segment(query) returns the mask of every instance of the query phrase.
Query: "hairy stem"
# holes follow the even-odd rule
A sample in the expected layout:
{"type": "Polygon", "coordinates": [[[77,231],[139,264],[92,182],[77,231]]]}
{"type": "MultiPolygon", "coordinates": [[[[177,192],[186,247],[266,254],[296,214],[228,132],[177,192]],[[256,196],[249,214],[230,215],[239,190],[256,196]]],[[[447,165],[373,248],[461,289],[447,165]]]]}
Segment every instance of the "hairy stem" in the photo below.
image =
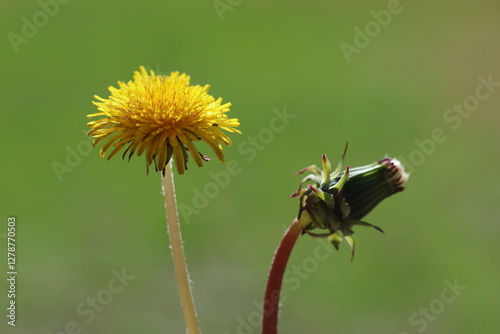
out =
{"type": "Polygon", "coordinates": [[[171,162],[166,165],[165,175],[162,180],[166,211],[167,223],[167,228],[170,240],[171,247],[170,247],[173,260],[174,268],[180,296],[180,300],[184,316],[188,334],[201,334],[199,326],[193,299],[185,258],[176,202],[173,174],[170,166],[171,162]]]}
{"type": "Polygon", "coordinates": [[[303,223],[307,220],[302,218],[307,215],[304,211],[300,220],[296,218],[285,232],[273,258],[268,278],[265,294],[263,308],[263,317],[262,334],[276,334],[278,330],[278,324],[279,304],[283,278],[290,255],[298,238],[307,224],[303,223]]]}

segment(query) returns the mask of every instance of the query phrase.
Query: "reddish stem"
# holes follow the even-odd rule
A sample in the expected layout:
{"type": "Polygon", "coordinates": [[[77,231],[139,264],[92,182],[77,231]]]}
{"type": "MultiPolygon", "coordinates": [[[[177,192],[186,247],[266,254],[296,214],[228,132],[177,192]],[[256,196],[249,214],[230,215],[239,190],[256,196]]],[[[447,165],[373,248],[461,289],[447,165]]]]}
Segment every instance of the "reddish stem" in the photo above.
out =
{"type": "Polygon", "coordinates": [[[293,248],[304,227],[300,223],[298,219],[295,219],[285,233],[275,253],[271,266],[268,278],[263,307],[263,319],[262,334],[277,334],[278,321],[279,304],[283,278],[288,261],[293,248]]]}

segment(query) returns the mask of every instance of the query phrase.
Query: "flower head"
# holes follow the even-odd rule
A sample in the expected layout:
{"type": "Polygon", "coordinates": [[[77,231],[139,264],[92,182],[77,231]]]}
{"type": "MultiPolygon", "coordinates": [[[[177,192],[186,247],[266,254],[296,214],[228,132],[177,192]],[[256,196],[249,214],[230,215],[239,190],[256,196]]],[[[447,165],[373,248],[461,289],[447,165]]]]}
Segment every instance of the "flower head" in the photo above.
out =
{"type": "Polygon", "coordinates": [[[303,179],[297,191],[293,193],[291,197],[300,197],[299,219],[307,219],[304,232],[316,237],[328,237],[336,249],[344,238],[351,248],[351,259],[354,255],[353,226],[359,225],[372,227],[383,233],[382,228],[360,220],[384,199],[404,189],[403,186],[409,178],[402,165],[397,159],[385,158],[369,165],[353,168],[348,167],[342,172],[342,165],[347,149],[347,143],[341,160],[335,171],[331,172],[331,165],[326,155],[322,155],[322,170],[313,165],[303,169],[296,174],[308,171],[313,173],[303,179]],[[328,230],[328,233],[313,233],[314,229],[328,230]],[[302,185],[307,182],[311,182],[315,185],[308,184],[304,189],[302,185]]]}
{"type": "Polygon", "coordinates": [[[124,148],[123,159],[128,155],[128,160],[135,154],[139,156],[145,154],[147,169],[154,162],[156,171],[165,172],[165,167],[174,156],[177,172],[182,175],[187,168],[188,151],[198,166],[202,166],[204,161],[211,160],[195,147],[194,142],[203,141],[212,149],[221,162],[225,162],[221,143],[231,146],[231,141],[223,131],[241,133],[235,127],[239,126],[238,119],[226,117],[231,103],[222,104],[222,98],[216,99],[208,93],[210,86],[190,86],[190,76],[173,71],[169,76],[157,75],[151,70],[149,74],[142,65],[139,71],[134,72],[134,80],[126,83],[118,81],[119,88],[109,87],[111,94],[107,100],[95,95],[97,100],[93,102],[100,112],[88,115],[88,117],[102,117],[87,124],[92,129],[87,133],[94,138],[94,146],[107,140],[99,152],[102,158],[111,147],[107,160],[124,148]]]}

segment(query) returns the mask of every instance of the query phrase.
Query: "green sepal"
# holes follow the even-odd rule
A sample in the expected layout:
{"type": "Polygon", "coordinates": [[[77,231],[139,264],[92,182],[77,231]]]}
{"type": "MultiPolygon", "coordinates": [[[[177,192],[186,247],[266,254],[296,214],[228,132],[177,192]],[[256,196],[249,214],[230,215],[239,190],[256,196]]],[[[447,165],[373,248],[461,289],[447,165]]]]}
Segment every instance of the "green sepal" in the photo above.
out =
{"type": "Polygon", "coordinates": [[[330,189],[334,188],[340,190],[342,189],[349,178],[349,173],[350,167],[347,167],[345,172],[337,183],[332,187],[330,189]]]}
{"type": "Polygon", "coordinates": [[[343,218],[349,217],[348,216],[350,212],[350,207],[347,202],[346,202],[341,190],[339,190],[338,195],[340,206],[340,208],[343,218]]]}
{"type": "Polygon", "coordinates": [[[329,160],[326,156],[326,154],[323,154],[322,157],[322,166],[323,168],[321,173],[322,175],[322,180],[321,184],[329,184],[330,182],[330,177],[331,165],[329,160]]]}
{"type": "Polygon", "coordinates": [[[296,176],[308,171],[313,173],[313,174],[319,178],[321,177],[321,172],[317,166],[315,165],[311,165],[309,166],[304,168],[300,170],[294,174],[296,176]]]}
{"type": "Polygon", "coordinates": [[[361,221],[354,221],[353,220],[352,225],[357,225],[371,227],[377,230],[383,234],[385,234],[385,232],[379,227],[375,225],[371,224],[367,222],[361,221]]]}
{"type": "Polygon", "coordinates": [[[345,157],[347,152],[348,146],[348,141],[346,141],[346,144],[340,160],[339,163],[334,171],[330,174],[330,178],[333,179],[337,178],[340,173],[342,169],[345,157]]]}
{"type": "Polygon", "coordinates": [[[351,250],[351,260],[352,262],[355,254],[355,243],[354,238],[350,235],[348,236],[344,236],[344,240],[345,239],[347,244],[350,246],[351,250]]]}
{"type": "Polygon", "coordinates": [[[337,250],[339,249],[339,245],[342,241],[342,237],[337,233],[339,232],[336,232],[332,234],[328,237],[329,240],[337,250]]]}
{"type": "Polygon", "coordinates": [[[325,199],[325,193],[322,191],[318,189],[311,185],[306,186],[317,196],[322,200],[324,201],[325,199]]]}
{"type": "Polygon", "coordinates": [[[303,184],[309,181],[313,181],[319,184],[320,176],[312,174],[310,174],[308,175],[302,179],[297,190],[289,196],[292,197],[292,198],[301,196],[303,193],[307,191],[307,189],[302,189],[303,184]]]}

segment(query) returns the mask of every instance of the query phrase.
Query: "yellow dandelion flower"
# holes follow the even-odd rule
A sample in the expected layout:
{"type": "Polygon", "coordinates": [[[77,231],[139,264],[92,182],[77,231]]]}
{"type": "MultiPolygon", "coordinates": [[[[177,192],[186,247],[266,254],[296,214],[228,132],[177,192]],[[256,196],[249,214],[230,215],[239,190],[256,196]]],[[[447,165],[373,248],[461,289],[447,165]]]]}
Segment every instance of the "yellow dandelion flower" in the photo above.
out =
{"type": "Polygon", "coordinates": [[[145,154],[147,170],[154,161],[156,171],[165,172],[165,168],[173,156],[178,174],[183,174],[187,167],[188,151],[198,166],[202,166],[209,158],[199,152],[193,142],[204,141],[212,149],[220,161],[225,164],[222,143],[231,146],[230,138],[222,131],[241,133],[236,127],[240,125],[237,119],[226,116],[232,103],[222,104],[222,98],[216,99],[208,93],[210,86],[190,86],[190,76],[173,71],[169,76],[157,75],[151,70],[149,74],[142,65],[139,71],[134,72],[134,80],[126,83],[118,81],[119,88],[109,87],[111,94],[107,100],[95,95],[97,100],[93,102],[100,112],[88,115],[88,117],[104,116],[87,124],[92,129],[87,133],[94,138],[94,146],[107,140],[99,152],[102,158],[112,146],[113,147],[107,158],[108,160],[125,147],[122,159],[128,155],[128,161],[135,154],[139,156],[145,154]]]}

